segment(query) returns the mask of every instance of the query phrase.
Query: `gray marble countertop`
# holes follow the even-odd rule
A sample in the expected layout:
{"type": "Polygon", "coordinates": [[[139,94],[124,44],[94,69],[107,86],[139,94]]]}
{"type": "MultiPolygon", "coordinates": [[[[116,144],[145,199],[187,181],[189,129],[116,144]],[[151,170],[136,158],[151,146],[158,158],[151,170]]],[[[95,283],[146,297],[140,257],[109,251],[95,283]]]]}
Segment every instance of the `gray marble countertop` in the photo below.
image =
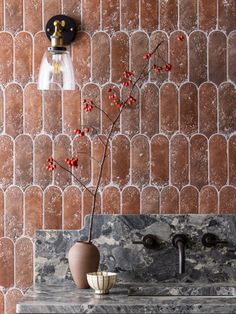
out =
{"type": "Polygon", "coordinates": [[[214,297],[193,296],[189,297],[163,296],[128,296],[128,290],[126,285],[117,285],[111,290],[109,295],[97,296],[92,289],[81,290],[77,289],[73,282],[60,282],[62,283],[36,285],[28,291],[24,298],[17,305],[17,313],[93,313],[100,314],[104,313],[111,314],[134,314],[150,314],[163,313],[167,314],[175,313],[190,314],[194,313],[205,314],[203,313],[225,314],[236,313],[236,297],[229,296],[225,297],[220,296],[214,297]]]}

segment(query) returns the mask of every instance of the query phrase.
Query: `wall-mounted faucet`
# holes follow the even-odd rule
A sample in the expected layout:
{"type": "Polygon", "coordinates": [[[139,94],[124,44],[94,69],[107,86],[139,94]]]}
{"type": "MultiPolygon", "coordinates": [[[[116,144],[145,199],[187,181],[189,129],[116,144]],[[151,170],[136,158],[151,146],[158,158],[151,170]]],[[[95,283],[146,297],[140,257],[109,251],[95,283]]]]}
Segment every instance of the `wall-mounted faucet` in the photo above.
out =
{"type": "Polygon", "coordinates": [[[183,274],[185,271],[185,249],[187,241],[187,236],[184,234],[178,234],[174,235],[172,242],[175,248],[176,247],[178,249],[179,255],[179,274],[183,274]]]}

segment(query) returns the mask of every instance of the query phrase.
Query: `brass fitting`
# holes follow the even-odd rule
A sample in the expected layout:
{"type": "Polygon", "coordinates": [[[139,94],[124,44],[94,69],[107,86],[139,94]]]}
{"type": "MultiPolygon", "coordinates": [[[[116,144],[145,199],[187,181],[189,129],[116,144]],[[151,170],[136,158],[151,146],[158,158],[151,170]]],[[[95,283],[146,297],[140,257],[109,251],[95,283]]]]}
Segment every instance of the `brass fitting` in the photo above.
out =
{"type": "Polygon", "coordinates": [[[63,47],[63,41],[62,30],[64,26],[65,28],[65,21],[63,20],[61,21],[57,20],[53,22],[55,29],[53,35],[51,37],[51,47],[63,47]]]}

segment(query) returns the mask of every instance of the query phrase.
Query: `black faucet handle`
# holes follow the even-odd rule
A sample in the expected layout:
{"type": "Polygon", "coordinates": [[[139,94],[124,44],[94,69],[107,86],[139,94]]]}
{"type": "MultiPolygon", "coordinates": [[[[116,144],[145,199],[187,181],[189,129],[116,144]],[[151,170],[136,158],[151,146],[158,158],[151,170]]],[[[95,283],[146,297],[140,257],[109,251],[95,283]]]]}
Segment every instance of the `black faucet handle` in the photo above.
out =
{"type": "Polygon", "coordinates": [[[160,248],[161,244],[161,241],[156,236],[151,234],[148,234],[143,237],[142,241],[132,241],[133,244],[143,244],[145,248],[151,249],[155,249],[160,248]]]}
{"type": "Polygon", "coordinates": [[[202,237],[202,244],[206,247],[214,247],[218,245],[219,244],[228,244],[228,242],[226,241],[219,240],[221,239],[216,235],[212,233],[205,233],[202,237]]]}

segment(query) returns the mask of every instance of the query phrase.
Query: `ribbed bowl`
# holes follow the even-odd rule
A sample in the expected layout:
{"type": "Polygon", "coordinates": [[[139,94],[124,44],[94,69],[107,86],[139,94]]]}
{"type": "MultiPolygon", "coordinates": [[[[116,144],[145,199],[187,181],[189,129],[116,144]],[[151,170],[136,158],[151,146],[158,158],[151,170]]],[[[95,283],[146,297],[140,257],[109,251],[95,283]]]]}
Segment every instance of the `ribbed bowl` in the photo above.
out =
{"type": "Polygon", "coordinates": [[[115,273],[110,272],[106,272],[102,271],[104,272],[98,272],[88,273],[87,275],[87,279],[89,286],[95,290],[95,294],[108,294],[110,289],[113,287],[116,282],[117,278],[117,274],[115,273]]]}

